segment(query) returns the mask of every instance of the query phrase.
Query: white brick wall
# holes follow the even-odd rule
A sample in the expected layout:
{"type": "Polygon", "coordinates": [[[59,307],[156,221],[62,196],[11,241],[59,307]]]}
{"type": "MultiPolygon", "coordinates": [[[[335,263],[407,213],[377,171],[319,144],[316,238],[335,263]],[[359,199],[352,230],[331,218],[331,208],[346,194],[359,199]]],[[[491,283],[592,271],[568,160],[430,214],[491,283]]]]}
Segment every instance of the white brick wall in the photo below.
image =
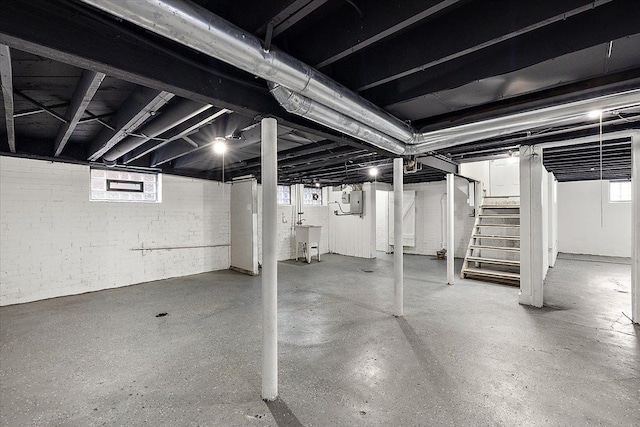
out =
{"type": "Polygon", "coordinates": [[[228,202],[229,190],[223,192],[221,183],[164,175],[162,180],[163,190],[162,203],[117,203],[89,201],[90,178],[87,166],[5,157],[0,158],[0,305],[5,305],[128,285],[148,281],[229,268],[229,249],[226,245],[229,240],[228,202]],[[173,248],[187,246],[205,246],[199,248],[156,250],[135,250],[143,248],[173,248]]]}

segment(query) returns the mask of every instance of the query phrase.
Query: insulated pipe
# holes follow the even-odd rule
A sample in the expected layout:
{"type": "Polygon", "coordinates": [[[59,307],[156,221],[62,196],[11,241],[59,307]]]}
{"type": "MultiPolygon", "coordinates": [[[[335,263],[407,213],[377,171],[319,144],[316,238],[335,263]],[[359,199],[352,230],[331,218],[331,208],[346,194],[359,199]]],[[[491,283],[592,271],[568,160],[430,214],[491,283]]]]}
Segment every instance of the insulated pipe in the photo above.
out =
{"type": "Polygon", "coordinates": [[[394,315],[398,317],[403,316],[403,158],[395,158],[393,162],[394,214],[394,315]]]}
{"type": "Polygon", "coordinates": [[[277,83],[357,120],[366,125],[383,132],[405,143],[412,142],[414,132],[410,126],[299,60],[275,48],[268,50],[263,49],[261,40],[196,4],[182,0],[80,0],[85,3],[112,14],[139,26],[267,80],[277,83]]]}
{"type": "Polygon", "coordinates": [[[446,255],[447,263],[447,284],[452,285],[454,284],[454,264],[455,260],[454,225],[454,174],[446,174],[447,196],[447,257],[446,255]]]}
{"type": "Polygon", "coordinates": [[[199,102],[184,99],[184,100],[167,107],[162,113],[139,131],[144,137],[129,136],[117,144],[103,155],[103,159],[108,162],[112,162],[123,156],[151,139],[156,137],[186,121],[200,113],[213,107],[199,102]]]}
{"type": "Polygon", "coordinates": [[[555,124],[575,119],[584,118],[592,110],[614,110],[640,104],[640,88],[629,91],[543,108],[463,125],[456,126],[445,129],[416,134],[415,144],[407,149],[419,153],[427,151],[434,151],[483,139],[504,136],[515,132],[526,131],[539,126],[555,124]]]}
{"type": "Polygon", "coordinates": [[[263,254],[262,277],[263,329],[262,399],[269,401],[276,400],[278,393],[277,309],[277,121],[272,118],[266,118],[261,120],[261,139],[262,189],[263,193],[262,202],[263,213],[262,220],[262,242],[263,254]]]}
{"type": "MultiPolygon", "coordinates": [[[[593,109],[612,110],[640,104],[640,89],[531,111],[431,132],[416,133],[410,126],[304,63],[277,49],[265,50],[258,38],[235,26],[198,5],[181,0],[80,0],[86,3],[203,53],[267,80],[281,85],[353,120],[342,124],[350,128],[349,135],[362,139],[395,154],[415,155],[521,131],[525,131],[543,125],[558,123],[578,117],[593,109]],[[393,140],[393,144],[383,143],[378,145],[370,140],[379,133],[376,138],[393,140]]],[[[335,118],[328,111],[318,112],[321,117],[310,119],[329,127],[335,118]]],[[[304,116],[304,110],[297,113],[304,116]]]]}
{"type": "Polygon", "coordinates": [[[378,147],[399,155],[404,154],[406,149],[406,145],[380,132],[354,120],[347,116],[294,92],[287,88],[277,84],[269,83],[270,91],[283,108],[290,113],[298,115],[320,124],[370,143],[378,147]]]}

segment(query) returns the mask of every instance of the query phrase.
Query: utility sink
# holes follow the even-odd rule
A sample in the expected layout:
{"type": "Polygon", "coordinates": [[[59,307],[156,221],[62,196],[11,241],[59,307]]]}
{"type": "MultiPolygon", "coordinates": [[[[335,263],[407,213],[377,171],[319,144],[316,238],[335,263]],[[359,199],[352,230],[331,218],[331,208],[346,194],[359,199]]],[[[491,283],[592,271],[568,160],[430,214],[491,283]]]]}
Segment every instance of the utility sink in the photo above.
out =
{"type": "Polygon", "coordinates": [[[321,226],[307,225],[295,225],[296,251],[296,262],[298,259],[299,244],[303,244],[303,255],[305,255],[307,264],[311,262],[311,248],[313,247],[317,248],[317,253],[318,261],[320,261],[320,251],[319,246],[321,234],[321,226]]]}

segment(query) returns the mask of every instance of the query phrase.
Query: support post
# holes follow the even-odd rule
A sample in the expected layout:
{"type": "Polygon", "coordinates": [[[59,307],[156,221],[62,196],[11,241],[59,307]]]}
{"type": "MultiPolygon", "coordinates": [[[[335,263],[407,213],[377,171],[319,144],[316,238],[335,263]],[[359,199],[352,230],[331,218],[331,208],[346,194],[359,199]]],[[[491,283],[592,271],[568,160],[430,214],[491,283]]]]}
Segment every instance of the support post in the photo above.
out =
{"type": "Polygon", "coordinates": [[[277,329],[277,173],[277,121],[272,118],[266,118],[261,120],[261,137],[262,189],[263,193],[262,204],[263,211],[262,222],[262,241],[263,255],[262,278],[263,326],[263,355],[262,378],[262,399],[269,401],[276,400],[278,393],[277,329]]]}
{"type": "Polygon", "coordinates": [[[637,324],[640,323],[640,131],[634,131],[631,136],[632,156],[632,230],[632,266],[631,287],[632,309],[632,321],[637,324]]]}
{"type": "Polygon", "coordinates": [[[447,219],[446,223],[447,231],[447,284],[454,285],[455,255],[454,230],[454,179],[455,177],[453,173],[446,174],[447,196],[447,219]]]}
{"type": "Polygon", "coordinates": [[[403,316],[403,158],[395,158],[393,164],[394,168],[393,173],[394,199],[394,316],[403,316]]]}
{"type": "Polygon", "coordinates": [[[547,248],[543,248],[542,201],[543,192],[542,187],[543,183],[542,148],[534,146],[521,146],[520,151],[520,288],[519,300],[520,304],[543,307],[543,252],[547,248]]]}

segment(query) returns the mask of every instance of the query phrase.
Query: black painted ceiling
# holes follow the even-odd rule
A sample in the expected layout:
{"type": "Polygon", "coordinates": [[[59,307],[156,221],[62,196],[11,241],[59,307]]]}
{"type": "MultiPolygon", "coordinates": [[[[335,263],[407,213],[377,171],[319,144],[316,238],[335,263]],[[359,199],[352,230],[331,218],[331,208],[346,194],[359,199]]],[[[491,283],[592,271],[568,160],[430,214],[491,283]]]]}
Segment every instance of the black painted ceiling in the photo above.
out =
{"type": "MultiPolygon", "coordinates": [[[[369,180],[368,168],[379,165],[382,181],[390,182],[392,154],[285,112],[268,93],[265,81],[91,8],[75,0],[5,0],[0,15],[0,43],[9,47],[15,147],[9,146],[5,102],[0,107],[0,151],[4,154],[83,162],[102,162],[101,141],[115,141],[117,149],[138,138],[140,146],[116,158],[117,165],[157,168],[164,172],[212,179],[222,179],[222,159],[210,149],[216,137],[226,137],[230,149],[224,157],[224,179],[260,173],[259,119],[266,116],[279,118],[279,178],[280,182],[334,184],[369,180]],[[105,75],[60,153],[56,157],[56,138],[71,119],[72,102],[86,79],[97,72],[105,75]],[[148,139],[154,121],[169,117],[188,99],[211,107],[191,117],[176,117],[176,125],[148,139]],[[135,118],[123,125],[123,118],[135,118]]],[[[557,0],[550,2],[491,0],[413,0],[391,1],[338,0],[197,0],[200,5],[236,25],[264,39],[270,22],[273,29],[272,43],[421,130],[432,130],[640,87],[640,2],[636,0],[557,0]]],[[[585,116],[572,122],[442,150],[435,155],[453,162],[505,153],[521,145],[598,134],[600,125],[585,116]]],[[[587,145],[545,150],[545,165],[562,180],[599,179],[600,145],[587,145]]],[[[630,150],[627,144],[603,146],[603,178],[628,178],[630,171],[630,150]]],[[[635,107],[603,115],[603,132],[639,128],[640,108],[635,107]]],[[[441,180],[445,172],[427,167],[405,177],[405,182],[441,180]]]]}

